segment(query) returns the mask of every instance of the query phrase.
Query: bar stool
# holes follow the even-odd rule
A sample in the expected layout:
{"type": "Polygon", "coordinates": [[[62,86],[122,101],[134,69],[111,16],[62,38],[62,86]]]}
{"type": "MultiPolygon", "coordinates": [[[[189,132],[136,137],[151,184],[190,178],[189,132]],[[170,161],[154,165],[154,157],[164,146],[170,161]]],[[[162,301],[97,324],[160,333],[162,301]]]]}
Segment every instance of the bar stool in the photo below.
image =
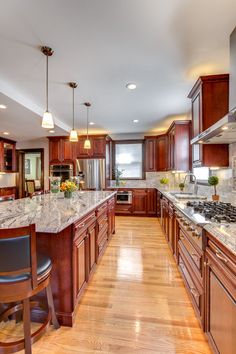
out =
{"type": "Polygon", "coordinates": [[[59,326],[55,312],[51,288],[50,279],[52,264],[50,259],[46,255],[36,254],[36,241],[35,224],[26,227],[7,229],[0,229],[0,303],[18,303],[13,306],[5,310],[0,316],[0,321],[6,321],[10,315],[12,315],[19,311],[23,310],[23,320],[24,338],[20,340],[4,343],[0,341],[0,353],[6,354],[15,352],[24,349],[26,354],[32,354],[31,344],[40,338],[46,330],[52,320],[55,329],[59,328],[59,326]],[[48,308],[48,312],[46,320],[37,331],[31,334],[30,323],[30,306],[31,308],[30,298],[44,289],[46,290],[48,308]]]}

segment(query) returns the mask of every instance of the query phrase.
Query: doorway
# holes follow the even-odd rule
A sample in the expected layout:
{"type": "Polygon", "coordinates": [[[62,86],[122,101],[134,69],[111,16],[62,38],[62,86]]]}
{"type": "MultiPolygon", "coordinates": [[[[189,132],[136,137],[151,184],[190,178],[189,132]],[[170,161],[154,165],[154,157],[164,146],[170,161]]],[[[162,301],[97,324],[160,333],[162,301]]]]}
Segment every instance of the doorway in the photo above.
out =
{"type": "Polygon", "coordinates": [[[22,149],[17,151],[17,158],[18,162],[19,172],[17,183],[18,189],[18,198],[25,198],[28,194],[27,181],[31,181],[36,191],[37,190],[44,190],[44,149],[22,149]]]}

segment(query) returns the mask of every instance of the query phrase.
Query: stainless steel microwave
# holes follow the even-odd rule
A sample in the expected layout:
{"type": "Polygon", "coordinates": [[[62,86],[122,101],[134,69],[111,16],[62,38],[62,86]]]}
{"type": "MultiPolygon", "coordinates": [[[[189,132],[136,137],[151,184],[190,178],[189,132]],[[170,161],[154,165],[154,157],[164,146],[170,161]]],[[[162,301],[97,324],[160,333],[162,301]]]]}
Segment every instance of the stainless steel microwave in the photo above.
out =
{"type": "Polygon", "coordinates": [[[116,198],[116,203],[119,204],[132,204],[132,191],[117,191],[116,198]]]}

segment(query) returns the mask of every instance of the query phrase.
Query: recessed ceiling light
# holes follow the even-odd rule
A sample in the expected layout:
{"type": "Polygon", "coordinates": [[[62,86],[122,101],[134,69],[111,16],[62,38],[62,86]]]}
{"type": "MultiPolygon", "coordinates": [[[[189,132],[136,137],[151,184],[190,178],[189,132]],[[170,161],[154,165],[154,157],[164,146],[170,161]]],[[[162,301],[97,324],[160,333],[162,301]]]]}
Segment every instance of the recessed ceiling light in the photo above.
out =
{"type": "Polygon", "coordinates": [[[126,88],[132,90],[136,89],[137,85],[134,83],[127,83],[126,86],[126,88]]]}
{"type": "Polygon", "coordinates": [[[5,131],[4,130],[3,135],[9,135],[9,132],[5,131]]]}
{"type": "Polygon", "coordinates": [[[89,125],[94,125],[96,123],[92,122],[89,122],[89,125]]]}
{"type": "Polygon", "coordinates": [[[133,122],[134,123],[138,123],[140,121],[138,119],[134,119],[133,122]]]}
{"type": "Polygon", "coordinates": [[[8,107],[6,105],[2,104],[0,104],[0,109],[6,109],[8,107]]]}
{"type": "Polygon", "coordinates": [[[55,133],[55,130],[49,130],[49,133],[55,133]]]}

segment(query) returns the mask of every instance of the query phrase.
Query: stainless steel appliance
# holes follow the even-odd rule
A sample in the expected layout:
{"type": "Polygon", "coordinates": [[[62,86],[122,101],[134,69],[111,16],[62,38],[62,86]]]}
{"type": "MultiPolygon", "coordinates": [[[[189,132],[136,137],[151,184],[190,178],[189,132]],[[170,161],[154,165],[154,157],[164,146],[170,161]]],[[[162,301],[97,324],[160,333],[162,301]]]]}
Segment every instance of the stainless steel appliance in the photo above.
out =
{"type": "Polygon", "coordinates": [[[117,191],[116,198],[116,203],[119,204],[132,204],[132,191],[117,191]]]}
{"type": "Polygon", "coordinates": [[[51,164],[50,167],[50,177],[61,177],[61,181],[64,182],[65,180],[69,180],[73,175],[73,164],[64,164],[60,165],[56,164],[51,164]]]}
{"type": "Polygon", "coordinates": [[[207,129],[195,137],[191,140],[191,144],[196,144],[200,143],[205,144],[228,144],[236,142],[236,27],[230,37],[230,70],[229,93],[229,113],[223,117],[217,122],[207,129]]]}
{"type": "Polygon", "coordinates": [[[83,183],[83,188],[85,189],[96,190],[100,190],[105,189],[105,159],[77,159],[76,162],[76,174],[80,177],[80,181],[84,182],[83,183]]]}

